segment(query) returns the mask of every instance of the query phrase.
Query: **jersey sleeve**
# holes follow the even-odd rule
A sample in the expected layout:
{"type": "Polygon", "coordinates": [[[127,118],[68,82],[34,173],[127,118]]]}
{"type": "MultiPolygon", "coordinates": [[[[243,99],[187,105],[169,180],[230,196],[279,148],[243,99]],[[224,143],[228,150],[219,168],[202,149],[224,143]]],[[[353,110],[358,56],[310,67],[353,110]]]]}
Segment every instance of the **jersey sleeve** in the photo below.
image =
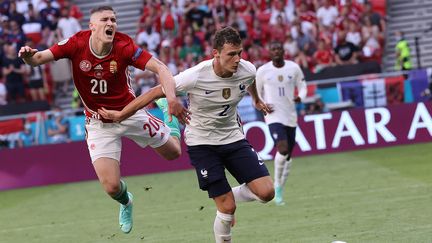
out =
{"type": "Polygon", "coordinates": [[[127,48],[127,53],[125,53],[128,57],[131,65],[142,70],[144,70],[148,61],[152,58],[152,55],[135,44],[134,44],[132,40],[130,44],[129,43],[129,48],[127,48]]]}
{"type": "Polygon", "coordinates": [[[49,49],[52,53],[54,57],[55,61],[56,60],[64,58],[71,58],[75,52],[79,49],[77,45],[77,38],[74,36],[71,37],[63,40],[55,44],[50,48],[49,49]]]}
{"type": "Polygon", "coordinates": [[[307,93],[307,87],[303,72],[299,66],[297,64],[296,81],[296,86],[298,91],[298,95],[303,101],[306,97],[307,93]]]}
{"type": "Polygon", "coordinates": [[[200,69],[199,66],[200,65],[187,69],[173,77],[176,83],[176,92],[179,93],[186,93],[190,90],[194,88],[198,79],[200,69]]]}
{"type": "Polygon", "coordinates": [[[256,80],[255,78],[257,92],[260,98],[263,99],[264,97],[264,70],[263,72],[264,67],[262,66],[257,70],[256,75],[256,80]]]}

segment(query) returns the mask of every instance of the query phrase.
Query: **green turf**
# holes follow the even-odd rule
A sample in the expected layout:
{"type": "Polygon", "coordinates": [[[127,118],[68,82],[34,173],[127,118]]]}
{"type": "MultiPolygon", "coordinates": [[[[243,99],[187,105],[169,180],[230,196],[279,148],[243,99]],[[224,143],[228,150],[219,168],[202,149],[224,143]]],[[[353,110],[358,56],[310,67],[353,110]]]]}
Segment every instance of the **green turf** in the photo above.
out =
{"type": "MultiPolygon", "coordinates": [[[[285,195],[287,205],[278,208],[272,203],[265,205],[256,202],[239,204],[236,211],[237,223],[233,230],[233,242],[240,243],[300,242],[329,243],[335,240],[342,240],[349,243],[360,242],[388,242],[419,243],[432,241],[432,143],[422,144],[335,154],[295,158],[285,195]]],[[[135,222],[133,231],[129,235],[122,234],[117,225],[118,205],[104,193],[97,181],[85,182],[0,192],[0,243],[61,243],[136,242],[214,242],[212,232],[215,209],[212,201],[208,199],[206,194],[198,189],[193,170],[178,172],[125,178],[129,188],[134,194],[135,201],[134,216],[135,222]]],[[[268,161],[267,165],[272,173],[273,165],[268,161]]]]}

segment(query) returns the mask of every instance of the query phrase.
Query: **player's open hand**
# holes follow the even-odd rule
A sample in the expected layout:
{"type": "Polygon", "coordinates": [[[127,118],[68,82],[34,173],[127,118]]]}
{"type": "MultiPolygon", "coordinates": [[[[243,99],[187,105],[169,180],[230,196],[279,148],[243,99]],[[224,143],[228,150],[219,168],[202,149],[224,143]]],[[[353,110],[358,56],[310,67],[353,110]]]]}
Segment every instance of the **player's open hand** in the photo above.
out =
{"type": "Polygon", "coordinates": [[[37,51],[38,53],[38,50],[36,49],[34,49],[28,46],[24,46],[22,47],[21,47],[18,53],[18,57],[23,58],[29,58],[33,56],[37,51]]]}
{"type": "Polygon", "coordinates": [[[258,100],[255,104],[255,108],[260,111],[265,115],[266,115],[273,112],[273,110],[272,106],[265,104],[262,100],[258,100]]]}
{"type": "Polygon", "coordinates": [[[189,124],[191,114],[189,110],[184,107],[177,99],[172,99],[174,100],[168,100],[168,113],[170,116],[169,120],[171,123],[172,119],[172,115],[174,115],[178,119],[180,123],[185,124],[189,124]]]}
{"type": "Polygon", "coordinates": [[[126,118],[122,116],[121,111],[112,110],[108,110],[102,107],[101,109],[98,109],[98,114],[102,116],[104,119],[111,120],[115,122],[120,122],[124,120],[126,118]]]}

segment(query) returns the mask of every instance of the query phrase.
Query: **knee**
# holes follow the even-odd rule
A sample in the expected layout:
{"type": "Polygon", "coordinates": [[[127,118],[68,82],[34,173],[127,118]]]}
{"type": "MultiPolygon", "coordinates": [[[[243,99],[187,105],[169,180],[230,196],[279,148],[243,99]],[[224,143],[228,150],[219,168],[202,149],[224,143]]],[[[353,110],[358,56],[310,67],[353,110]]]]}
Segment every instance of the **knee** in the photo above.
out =
{"type": "Polygon", "coordinates": [[[282,148],[278,148],[278,152],[282,155],[285,156],[289,154],[289,148],[287,147],[280,147],[282,148]]]}
{"type": "Polygon", "coordinates": [[[119,193],[120,189],[120,184],[117,182],[111,182],[105,181],[107,182],[103,182],[103,185],[104,189],[108,195],[112,196],[116,196],[119,193]]]}
{"type": "Polygon", "coordinates": [[[179,148],[175,148],[177,149],[174,149],[168,153],[167,153],[164,155],[165,159],[170,160],[174,160],[180,157],[181,155],[181,149],[179,148]]]}
{"type": "Polygon", "coordinates": [[[219,211],[226,214],[230,214],[232,215],[234,214],[236,210],[236,206],[235,201],[225,201],[221,206],[219,209],[219,211]]]}
{"type": "Polygon", "coordinates": [[[264,192],[257,196],[264,202],[265,203],[266,203],[270,201],[274,198],[275,193],[274,188],[271,189],[264,192]]]}
{"type": "Polygon", "coordinates": [[[261,190],[259,190],[256,194],[261,201],[261,202],[266,203],[270,201],[274,198],[275,194],[274,187],[273,185],[267,185],[266,187],[261,190]]]}

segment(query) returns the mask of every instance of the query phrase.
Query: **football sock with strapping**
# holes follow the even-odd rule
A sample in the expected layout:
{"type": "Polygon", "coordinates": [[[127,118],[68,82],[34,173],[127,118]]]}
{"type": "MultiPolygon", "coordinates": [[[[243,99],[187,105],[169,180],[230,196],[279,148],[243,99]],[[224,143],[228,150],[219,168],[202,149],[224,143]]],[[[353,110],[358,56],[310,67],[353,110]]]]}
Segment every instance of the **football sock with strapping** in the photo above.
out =
{"type": "Polygon", "coordinates": [[[250,190],[248,186],[244,183],[236,187],[233,187],[232,190],[236,202],[241,202],[258,201],[264,203],[261,199],[250,190]]]}
{"type": "Polygon", "coordinates": [[[214,234],[216,243],[231,243],[231,228],[232,222],[234,219],[234,215],[222,213],[218,211],[217,210],[214,225],[214,234]]]}
{"type": "Polygon", "coordinates": [[[286,160],[288,157],[288,155],[283,155],[278,152],[277,152],[275,156],[274,163],[274,183],[275,187],[283,187],[284,185],[282,178],[286,162],[287,162],[286,160]]]}
{"type": "Polygon", "coordinates": [[[126,183],[122,180],[120,180],[120,191],[116,194],[118,195],[113,196],[112,198],[120,203],[124,205],[127,205],[129,202],[129,197],[127,191],[127,187],[126,183]]]}

